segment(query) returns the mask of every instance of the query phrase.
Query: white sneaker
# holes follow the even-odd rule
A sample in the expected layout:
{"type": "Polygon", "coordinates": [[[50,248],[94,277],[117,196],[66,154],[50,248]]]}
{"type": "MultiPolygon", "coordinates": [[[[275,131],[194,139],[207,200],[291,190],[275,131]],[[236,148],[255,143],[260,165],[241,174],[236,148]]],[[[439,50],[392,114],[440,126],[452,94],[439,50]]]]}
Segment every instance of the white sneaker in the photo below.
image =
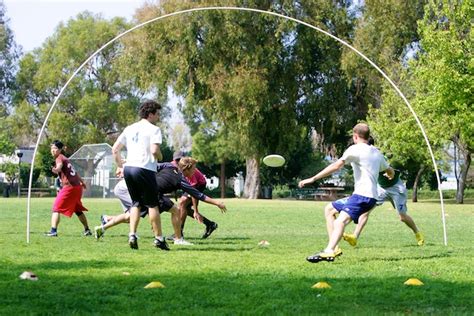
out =
{"type": "Polygon", "coordinates": [[[174,240],[174,244],[177,245],[189,246],[193,245],[192,243],[185,240],[183,239],[185,238],[179,238],[181,239],[176,239],[174,240]]]}

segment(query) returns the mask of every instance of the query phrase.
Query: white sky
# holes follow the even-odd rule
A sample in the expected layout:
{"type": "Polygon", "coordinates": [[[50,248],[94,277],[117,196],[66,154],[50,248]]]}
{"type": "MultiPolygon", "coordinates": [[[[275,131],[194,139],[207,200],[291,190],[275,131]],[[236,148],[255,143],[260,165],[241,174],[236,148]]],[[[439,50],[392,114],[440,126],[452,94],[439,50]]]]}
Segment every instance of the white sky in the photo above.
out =
{"type": "Polygon", "coordinates": [[[47,37],[51,36],[60,22],[64,22],[75,17],[79,13],[87,10],[94,13],[100,13],[105,18],[109,19],[118,16],[123,17],[130,21],[136,9],[144,4],[145,0],[3,0],[6,8],[6,17],[10,19],[9,25],[15,35],[15,39],[16,43],[22,46],[24,52],[28,52],[35,48],[40,47],[47,37]]]}

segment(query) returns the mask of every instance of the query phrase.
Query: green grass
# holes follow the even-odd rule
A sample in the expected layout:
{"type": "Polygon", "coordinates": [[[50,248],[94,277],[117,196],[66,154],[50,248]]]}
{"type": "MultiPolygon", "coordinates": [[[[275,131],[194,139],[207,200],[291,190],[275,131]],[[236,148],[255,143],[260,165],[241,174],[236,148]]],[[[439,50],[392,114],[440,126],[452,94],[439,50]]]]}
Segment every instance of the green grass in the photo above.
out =
{"type": "MultiPolygon", "coordinates": [[[[387,203],[377,209],[372,215],[357,248],[342,243],[344,254],[333,263],[309,264],[304,257],[324,247],[327,241],[322,202],[275,200],[227,200],[228,213],[222,216],[214,206],[202,205],[201,212],[219,223],[219,229],[207,240],[200,240],[203,226],[191,221],[187,222],[186,237],[196,244],[192,247],[173,247],[169,252],[159,251],[152,247],[152,235],[148,221],[140,222],[140,250],[132,251],[127,244],[127,225],[122,225],[108,231],[103,241],[81,236],[82,227],[76,218],[61,218],[58,238],[42,237],[49,227],[52,198],[32,199],[31,243],[26,245],[26,199],[0,199],[0,315],[17,314],[103,314],[229,315],[242,314],[341,314],[345,315],[396,314],[473,314],[474,286],[472,234],[473,230],[473,205],[446,204],[449,245],[444,247],[439,203],[427,201],[409,205],[410,214],[425,233],[427,241],[424,247],[416,246],[414,236],[387,203]],[[18,276],[25,270],[31,270],[39,276],[38,282],[20,280],[18,276]],[[412,277],[420,278],[426,285],[419,287],[408,287],[402,283],[412,277]],[[327,281],[333,288],[321,291],[310,287],[318,281],[327,281]],[[143,289],[150,281],[160,281],[167,287],[159,289],[143,289]],[[257,243],[264,239],[271,243],[267,248],[258,248],[257,243]]],[[[121,211],[117,200],[84,199],[84,204],[91,210],[87,214],[91,227],[97,224],[101,213],[117,213],[121,211]]],[[[164,231],[171,233],[169,214],[163,214],[164,231]]]]}

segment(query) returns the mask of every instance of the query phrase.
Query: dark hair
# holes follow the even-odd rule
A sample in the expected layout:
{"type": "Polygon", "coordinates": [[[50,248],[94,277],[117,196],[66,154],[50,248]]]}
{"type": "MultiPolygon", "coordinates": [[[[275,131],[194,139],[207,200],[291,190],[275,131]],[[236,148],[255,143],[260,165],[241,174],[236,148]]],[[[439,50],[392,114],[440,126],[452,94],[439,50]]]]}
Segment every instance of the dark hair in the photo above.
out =
{"type": "Polygon", "coordinates": [[[57,140],[55,140],[50,144],[53,145],[59,149],[61,149],[65,146],[64,145],[61,141],[57,140]]]}
{"type": "Polygon", "coordinates": [[[373,137],[371,136],[369,136],[368,143],[370,145],[374,146],[375,145],[375,141],[373,137]]]}
{"type": "Polygon", "coordinates": [[[149,100],[147,100],[141,104],[139,111],[139,114],[140,118],[145,119],[147,119],[150,113],[151,114],[156,114],[157,111],[161,109],[161,105],[155,101],[149,100]]]}
{"type": "Polygon", "coordinates": [[[370,130],[368,125],[364,123],[358,123],[353,129],[353,133],[356,134],[363,139],[368,140],[370,135],[370,130]]]}

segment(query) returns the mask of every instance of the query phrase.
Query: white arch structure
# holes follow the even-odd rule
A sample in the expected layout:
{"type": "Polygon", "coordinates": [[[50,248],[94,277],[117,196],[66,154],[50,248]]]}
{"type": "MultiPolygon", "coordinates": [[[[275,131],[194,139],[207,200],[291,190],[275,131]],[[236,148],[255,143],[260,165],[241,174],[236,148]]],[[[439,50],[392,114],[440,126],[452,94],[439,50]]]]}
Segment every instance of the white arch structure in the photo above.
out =
{"type": "Polygon", "coordinates": [[[118,35],[102,46],[85,60],[74,72],[59,92],[48,112],[39,133],[33,155],[29,178],[28,196],[27,203],[27,244],[30,240],[30,219],[31,191],[34,163],[40,141],[47,123],[51,114],[64,91],[72,80],[85,65],[100,52],[111,44],[125,35],[144,26],[163,19],[183,14],[200,11],[214,11],[219,10],[226,11],[244,11],[271,15],[301,24],[313,29],[337,41],[352,50],[365,60],[377,70],[391,85],[403,100],[415,119],[422,132],[425,141],[429,150],[434,167],[438,184],[441,206],[443,228],[444,244],[447,245],[447,235],[443,197],[438,169],[434,155],[427,135],[418,117],[407,99],[394,82],[372,61],[362,53],[348,43],[324,30],[303,21],[274,12],[257,9],[241,7],[219,7],[207,7],[195,8],[178,11],[151,19],[145,22],[141,23],[118,35]]]}

